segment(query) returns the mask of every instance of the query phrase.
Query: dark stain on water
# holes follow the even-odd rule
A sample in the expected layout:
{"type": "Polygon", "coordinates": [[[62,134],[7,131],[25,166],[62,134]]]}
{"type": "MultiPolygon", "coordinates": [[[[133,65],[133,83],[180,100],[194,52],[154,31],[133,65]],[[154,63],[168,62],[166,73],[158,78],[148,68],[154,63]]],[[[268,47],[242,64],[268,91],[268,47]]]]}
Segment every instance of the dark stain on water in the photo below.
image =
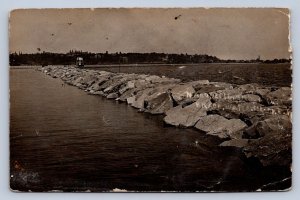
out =
{"type": "Polygon", "coordinates": [[[62,81],[48,76],[32,69],[10,69],[10,159],[11,189],[25,191],[48,191],[52,190],[73,191],[109,191],[115,188],[138,191],[253,191],[267,183],[280,180],[290,174],[288,169],[278,167],[270,169],[261,167],[257,161],[246,161],[239,150],[232,148],[218,148],[220,141],[214,137],[210,137],[194,129],[183,129],[165,126],[162,120],[162,116],[155,116],[139,112],[126,104],[106,99],[99,96],[91,96],[75,87],[69,86],[62,87],[62,81]]]}

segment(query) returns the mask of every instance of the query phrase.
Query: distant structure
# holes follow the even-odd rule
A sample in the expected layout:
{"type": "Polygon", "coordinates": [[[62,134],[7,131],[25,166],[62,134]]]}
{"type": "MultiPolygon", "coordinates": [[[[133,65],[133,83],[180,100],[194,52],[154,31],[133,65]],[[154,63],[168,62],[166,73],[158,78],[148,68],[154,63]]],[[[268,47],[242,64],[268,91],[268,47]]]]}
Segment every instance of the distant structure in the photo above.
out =
{"type": "Polygon", "coordinates": [[[256,62],[261,63],[261,61],[262,63],[261,58],[259,54],[256,60],[256,62]]]}
{"type": "Polygon", "coordinates": [[[77,57],[76,60],[76,66],[79,68],[83,68],[84,66],[84,62],[82,57],[77,57]]]}
{"type": "Polygon", "coordinates": [[[128,57],[123,56],[121,57],[120,58],[120,63],[125,64],[129,63],[128,62],[128,57]]]}

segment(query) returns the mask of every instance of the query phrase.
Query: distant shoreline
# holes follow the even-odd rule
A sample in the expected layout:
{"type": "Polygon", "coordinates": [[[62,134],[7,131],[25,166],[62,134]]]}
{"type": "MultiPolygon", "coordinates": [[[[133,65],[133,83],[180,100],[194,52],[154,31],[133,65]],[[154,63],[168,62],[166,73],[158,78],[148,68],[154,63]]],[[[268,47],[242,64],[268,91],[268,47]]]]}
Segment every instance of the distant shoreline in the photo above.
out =
{"type": "MultiPolygon", "coordinates": [[[[264,65],[282,65],[291,64],[290,62],[282,63],[265,63],[257,62],[253,63],[233,62],[229,63],[225,62],[224,63],[216,62],[214,63],[189,63],[175,64],[151,63],[124,64],[109,64],[89,65],[85,65],[85,68],[96,68],[115,67],[133,67],[137,66],[141,67],[156,66],[188,66],[207,65],[219,65],[217,64],[226,65],[255,65],[259,64],[264,65]]],[[[11,68],[32,68],[38,66],[42,66],[40,65],[19,65],[17,66],[8,66],[11,68]]],[[[50,66],[62,66],[60,65],[47,65],[50,66]]],[[[72,65],[64,65],[67,66],[74,66],[72,65]]]]}

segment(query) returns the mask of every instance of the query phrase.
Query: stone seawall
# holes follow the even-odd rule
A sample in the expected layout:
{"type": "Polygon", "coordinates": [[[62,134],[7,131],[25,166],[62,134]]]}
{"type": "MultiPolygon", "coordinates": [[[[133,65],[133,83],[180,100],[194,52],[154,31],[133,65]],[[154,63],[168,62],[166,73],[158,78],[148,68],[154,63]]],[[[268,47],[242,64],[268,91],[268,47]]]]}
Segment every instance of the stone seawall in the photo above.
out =
{"type": "Polygon", "coordinates": [[[292,158],[291,148],[292,136],[291,111],[292,110],[291,91],[291,87],[266,87],[255,84],[237,85],[221,82],[210,82],[207,80],[184,82],[178,79],[163,77],[152,75],[136,74],[114,73],[103,71],[81,69],[73,67],[56,66],[38,67],[38,70],[55,78],[60,78],[66,83],[77,87],[84,90],[90,94],[103,96],[109,99],[113,99],[124,102],[141,111],[153,114],[159,114],[164,115],[164,123],[183,128],[193,127],[197,129],[201,132],[221,138],[224,141],[219,145],[224,147],[231,146],[240,148],[247,157],[255,157],[261,162],[263,166],[274,165],[290,165],[292,158]]]}

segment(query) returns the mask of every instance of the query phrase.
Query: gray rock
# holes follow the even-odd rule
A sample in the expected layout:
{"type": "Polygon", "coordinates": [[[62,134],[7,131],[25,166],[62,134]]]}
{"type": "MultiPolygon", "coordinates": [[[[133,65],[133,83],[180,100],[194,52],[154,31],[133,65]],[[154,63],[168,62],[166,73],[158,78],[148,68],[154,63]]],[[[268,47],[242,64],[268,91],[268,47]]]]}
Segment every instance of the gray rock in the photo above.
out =
{"type": "Polygon", "coordinates": [[[203,85],[202,84],[198,85],[194,86],[194,87],[197,92],[195,93],[199,94],[204,93],[208,93],[220,90],[224,90],[226,88],[222,87],[218,87],[213,85],[203,85]]]}
{"type": "Polygon", "coordinates": [[[160,77],[156,75],[153,75],[145,77],[145,81],[150,82],[155,82],[156,80],[160,80],[160,77]]]}
{"type": "Polygon", "coordinates": [[[262,88],[260,89],[258,89],[253,93],[261,96],[263,96],[269,93],[270,91],[270,89],[262,88]]]}
{"type": "Polygon", "coordinates": [[[134,101],[132,104],[133,107],[138,108],[140,109],[145,108],[145,101],[150,101],[153,99],[154,99],[160,95],[167,92],[173,88],[176,84],[172,84],[174,83],[170,84],[158,84],[154,86],[156,87],[151,88],[147,88],[138,92],[134,101]]]}
{"type": "Polygon", "coordinates": [[[96,91],[102,90],[101,89],[101,85],[105,83],[105,82],[109,80],[110,76],[102,76],[97,78],[99,79],[92,85],[91,86],[90,88],[96,91]]]}
{"type": "Polygon", "coordinates": [[[168,84],[158,84],[154,85],[152,90],[151,90],[149,94],[146,98],[146,100],[150,100],[157,97],[158,96],[163,93],[169,92],[178,84],[172,83],[168,84]]]}
{"type": "Polygon", "coordinates": [[[125,93],[120,93],[121,95],[119,98],[120,101],[127,101],[127,98],[131,97],[136,95],[139,90],[138,90],[135,88],[131,89],[129,89],[124,92],[125,93]]]}
{"type": "Polygon", "coordinates": [[[220,138],[241,138],[241,136],[240,131],[246,127],[247,127],[247,125],[239,119],[231,119],[229,120],[219,115],[206,115],[208,116],[201,117],[195,126],[198,129],[207,133],[207,134],[216,136],[220,138]]]}
{"type": "Polygon", "coordinates": [[[98,72],[102,78],[102,76],[111,76],[116,75],[114,73],[106,71],[98,71],[98,72]]]}
{"type": "Polygon", "coordinates": [[[270,88],[258,88],[254,90],[247,90],[246,89],[245,94],[253,94],[257,95],[261,97],[265,96],[266,94],[270,92],[270,88]]]}
{"type": "Polygon", "coordinates": [[[210,98],[204,95],[200,98],[194,103],[185,107],[182,107],[182,105],[180,105],[171,109],[166,112],[166,115],[164,119],[165,123],[176,126],[180,126],[187,127],[194,126],[199,119],[207,114],[206,112],[207,110],[211,105],[210,98]]]}
{"type": "Polygon", "coordinates": [[[262,102],[262,100],[258,95],[250,94],[245,94],[241,96],[240,99],[241,101],[252,102],[260,102],[258,103],[262,102]]]}
{"type": "Polygon", "coordinates": [[[118,94],[116,93],[111,93],[107,95],[106,98],[109,99],[114,99],[118,98],[118,94]]]}
{"type": "Polygon", "coordinates": [[[105,81],[100,87],[101,90],[103,90],[109,87],[113,84],[117,82],[122,79],[122,75],[119,74],[117,75],[112,76],[108,79],[110,80],[105,81]]]}
{"type": "Polygon", "coordinates": [[[158,96],[157,97],[145,102],[146,106],[146,111],[151,113],[152,114],[162,114],[166,112],[164,111],[171,109],[173,106],[173,101],[171,95],[168,93],[163,93],[158,96]]]}
{"type": "Polygon", "coordinates": [[[214,92],[211,92],[209,93],[212,98],[212,99],[216,101],[220,99],[223,100],[233,100],[235,96],[236,97],[240,96],[244,93],[243,92],[242,90],[234,89],[227,89],[223,90],[219,90],[214,92]]]}
{"type": "MultiPolygon", "coordinates": [[[[128,97],[130,98],[130,102],[132,101],[131,105],[136,108],[140,108],[138,109],[144,108],[146,96],[147,97],[149,96],[151,91],[153,91],[153,88],[148,88],[144,90],[138,92],[136,96],[133,97],[135,98],[128,97]]],[[[128,98],[127,101],[128,103],[128,98]]]]}
{"type": "Polygon", "coordinates": [[[292,101],[291,98],[291,88],[289,87],[282,87],[275,91],[267,93],[264,97],[266,101],[269,105],[282,105],[291,106],[292,101]]]}
{"type": "Polygon", "coordinates": [[[223,82],[208,82],[210,83],[206,85],[209,85],[222,88],[229,89],[233,89],[234,88],[234,84],[227,83],[223,82]]]}
{"type": "Polygon", "coordinates": [[[250,139],[257,138],[261,137],[257,131],[256,128],[257,123],[254,124],[248,127],[244,130],[244,132],[243,136],[250,139]]]}
{"type": "Polygon", "coordinates": [[[131,80],[127,82],[124,86],[125,87],[120,88],[119,93],[122,94],[124,93],[128,90],[132,89],[136,89],[136,91],[139,91],[143,89],[148,88],[153,86],[153,84],[144,80],[143,80],[137,79],[139,80],[131,80]]]}
{"type": "Polygon", "coordinates": [[[92,72],[86,72],[88,73],[83,73],[82,76],[83,78],[81,82],[80,82],[81,84],[86,86],[87,87],[91,86],[91,85],[97,81],[97,79],[96,75],[92,72]]]}
{"type": "Polygon", "coordinates": [[[130,96],[132,97],[128,97],[126,100],[129,105],[131,105],[135,102],[135,98],[137,97],[133,96],[130,96]]]}
{"type": "Polygon", "coordinates": [[[195,92],[195,90],[191,84],[185,84],[181,85],[178,85],[173,88],[172,89],[171,91],[173,99],[177,102],[179,102],[185,99],[185,98],[189,98],[193,97],[193,96],[195,92]]]}
{"type": "Polygon", "coordinates": [[[220,100],[212,105],[212,109],[219,110],[228,110],[232,112],[236,112],[238,114],[246,114],[250,112],[256,111],[257,112],[263,112],[265,107],[262,105],[256,102],[244,102],[225,100],[220,100]]]}
{"type": "Polygon", "coordinates": [[[127,83],[127,87],[130,88],[141,88],[145,86],[150,84],[150,81],[147,81],[142,79],[138,79],[136,80],[132,80],[127,83]]]}
{"type": "Polygon", "coordinates": [[[292,127],[292,125],[289,117],[284,115],[276,115],[271,118],[267,119],[266,119],[257,123],[256,128],[256,129],[260,136],[264,136],[274,134],[279,135],[286,134],[286,130],[287,132],[291,131],[292,127]]]}
{"type": "Polygon", "coordinates": [[[233,140],[228,140],[221,143],[219,146],[226,147],[233,147],[242,148],[246,146],[248,144],[249,140],[247,139],[231,139],[233,140]]]}
{"type": "Polygon", "coordinates": [[[81,85],[82,80],[83,82],[83,77],[79,77],[77,78],[72,82],[70,83],[75,86],[80,85],[81,85]]]}
{"type": "Polygon", "coordinates": [[[90,91],[90,94],[96,95],[100,95],[103,96],[104,95],[103,91],[90,91]]]}
{"type": "Polygon", "coordinates": [[[240,85],[236,88],[243,91],[255,91],[261,87],[259,85],[255,83],[250,83],[252,84],[246,84],[240,85]]]}
{"type": "Polygon", "coordinates": [[[244,150],[246,157],[255,157],[259,159],[261,163],[265,166],[272,165],[281,165],[290,166],[292,159],[291,148],[292,138],[292,125],[289,117],[280,115],[278,116],[274,116],[261,122],[257,127],[257,130],[262,137],[258,139],[249,141],[249,143],[245,146],[244,150]]]}
{"type": "Polygon", "coordinates": [[[195,97],[184,99],[183,101],[179,102],[179,106],[180,104],[183,108],[189,105],[190,105],[195,102],[199,99],[199,95],[198,97],[193,96],[195,97]]]}
{"type": "Polygon", "coordinates": [[[199,85],[205,85],[210,83],[209,80],[196,80],[198,81],[194,81],[188,82],[188,84],[194,86],[192,87],[199,85]]]}
{"type": "Polygon", "coordinates": [[[105,87],[104,92],[109,93],[118,91],[121,86],[127,84],[127,82],[136,77],[136,75],[132,74],[128,74],[130,75],[124,75],[121,79],[117,79],[113,82],[106,88],[105,87]]]}

